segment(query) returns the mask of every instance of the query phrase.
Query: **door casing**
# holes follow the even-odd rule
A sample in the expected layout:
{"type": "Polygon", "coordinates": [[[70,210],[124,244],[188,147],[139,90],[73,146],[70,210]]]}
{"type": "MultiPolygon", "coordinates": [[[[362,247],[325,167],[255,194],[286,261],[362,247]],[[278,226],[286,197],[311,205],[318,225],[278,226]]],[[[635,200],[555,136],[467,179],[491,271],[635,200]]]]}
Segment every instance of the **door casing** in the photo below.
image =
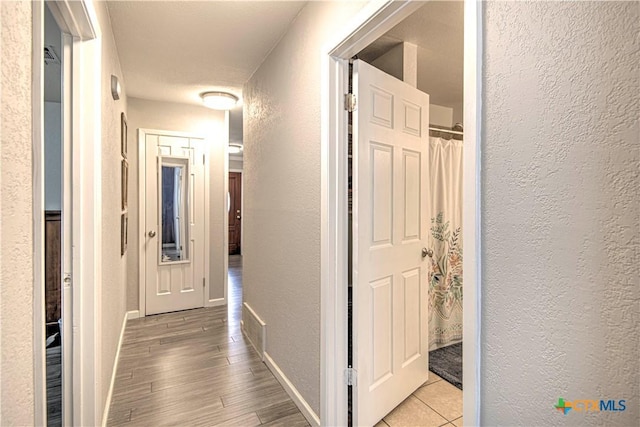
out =
{"type": "MultiPolygon", "coordinates": [[[[72,242],[65,242],[65,248],[73,247],[70,262],[72,276],[70,283],[64,285],[63,328],[67,332],[63,338],[72,352],[64,355],[63,366],[70,367],[64,373],[63,421],[65,425],[99,425],[102,419],[100,385],[97,370],[101,362],[95,333],[100,317],[101,305],[95,296],[101,293],[101,235],[102,231],[100,150],[101,138],[101,109],[100,28],[93,2],[85,0],[73,2],[46,2],[63,34],[63,125],[64,169],[63,216],[63,229],[70,230],[72,242]]],[[[34,425],[46,425],[47,416],[46,397],[46,363],[44,319],[44,224],[42,215],[44,204],[44,138],[43,123],[44,64],[42,58],[44,43],[44,2],[32,2],[33,44],[32,76],[33,214],[33,268],[34,272],[33,297],[34,342],[43,344],[34,346],[34,425]]]]}
{"type": "MultiPolygon", "coordinates": [[[[345,27],[343,31],[327,42],[321,58],[321,254],[321,326],[320,417],[322,425],[347,425],[347,389],[346,385],[347,359],[347,261],[348,257],[347,162],[347,115],[344,109],[344,94],[348,93],[348,60],[391,29],[424,4],[419,1],[395,2],[386,0],[375,0],[367,4],[345,27]]],[[[482,31],[482,3],[474,0],[465,0],[464,9],[464,117],[465,131],[463,209],[465,256],[463,265],[465,286],[463,336],[463,415],[470,425],[480,425],[480,323],[481,306],[480,187],[482,31]]]]}

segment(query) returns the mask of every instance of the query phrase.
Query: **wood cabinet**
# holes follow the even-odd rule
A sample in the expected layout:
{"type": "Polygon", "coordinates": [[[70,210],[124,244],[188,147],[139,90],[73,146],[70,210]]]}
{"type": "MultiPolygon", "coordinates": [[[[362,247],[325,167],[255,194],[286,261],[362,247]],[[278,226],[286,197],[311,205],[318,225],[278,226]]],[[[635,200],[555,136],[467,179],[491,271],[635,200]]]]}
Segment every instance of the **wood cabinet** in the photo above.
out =
{"type": "Polygon", "coordinates": [[[53,332],[58,332],[57,323],[61,316],[61,278],[62,274],[61,255],[62,242],[61,231],[61,211],[45,211],[45,313],[47,329],[47,337],[53,332]]]}

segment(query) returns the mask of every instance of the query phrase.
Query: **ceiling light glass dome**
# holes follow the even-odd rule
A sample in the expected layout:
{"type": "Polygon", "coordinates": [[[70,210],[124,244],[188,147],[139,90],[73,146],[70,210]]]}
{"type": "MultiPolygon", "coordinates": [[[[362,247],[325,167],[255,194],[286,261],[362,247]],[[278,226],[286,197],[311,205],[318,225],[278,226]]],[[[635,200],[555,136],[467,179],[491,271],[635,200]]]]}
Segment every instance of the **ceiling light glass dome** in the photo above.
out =
{"type": "Polygon", "coordinates": [[[225,92],[205,92],[200,95],[202,99],[205,106],[212,109],[221,110],[228,110],[234,107],[238,101],[238,97],[232,94],[225,92]]]}

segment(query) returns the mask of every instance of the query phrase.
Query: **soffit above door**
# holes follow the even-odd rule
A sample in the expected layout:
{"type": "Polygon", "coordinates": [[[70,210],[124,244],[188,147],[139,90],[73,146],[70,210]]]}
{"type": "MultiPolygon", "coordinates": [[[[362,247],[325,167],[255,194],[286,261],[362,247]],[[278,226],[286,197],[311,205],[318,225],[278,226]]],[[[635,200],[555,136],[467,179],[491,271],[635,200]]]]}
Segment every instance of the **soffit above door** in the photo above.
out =
{"type": "Polygon", "coordinates": [[[431,103],[442,105],[461,105],[463,96],[463,65],[464,31],[463,2],[449,1],[434,1],[425,3],[422,7],[358,54],[359,58],[370,63],[400,43],[406,42],[418,45],[418,87],[429,94],[431,103]]]}

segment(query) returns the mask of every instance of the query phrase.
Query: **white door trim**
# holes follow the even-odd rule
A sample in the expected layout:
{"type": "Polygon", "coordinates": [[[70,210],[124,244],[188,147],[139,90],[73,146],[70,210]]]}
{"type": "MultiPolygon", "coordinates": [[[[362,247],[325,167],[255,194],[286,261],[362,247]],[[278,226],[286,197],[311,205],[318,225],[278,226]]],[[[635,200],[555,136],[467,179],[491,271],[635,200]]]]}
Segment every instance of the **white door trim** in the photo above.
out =
{"type": "Polygon", "coordinates": [[[468,425],[480,425],[481,391],[481,299],[482,283],[481,260],[481,184],[482,86],[483,4],[474,0],[465,0],[464,9],[464,134],[463,187],[463,239],[464,243],[463,276],[464,284],[463,315],[463,416],[468,425]]]}
{"type": "MultiPolygon", "coordinates": [[[[73,161],[72,128],[72,118],[73,112],[71,104],[73,84],[72,70],[67,66],[62,66],[62,73],[63,83],[62,128],[63,158],[62,165],[70,165],[63,168],[63,179],[62,198],[63,202],[62,213],[63,246],[62,269],[62,328],[61,332],[62,344],[62,419],[63,425],[72,425],[73,420],[73,292],[72,282],[65,284],[65,278],[68,274],[73,280],[73,195],[73,174],[71,165],[73,161]]],[[[71,64],[65,58],[72,58],[73,38],[70,34],[63,33],[63,64],[71,64]]]]}
{"type": "MultiPolygon", "coordinates": [[[[223,218],[223,275],[222,279],[223,285],[223,297],[221,302],[219,298],[212,299],[208,290],[207,296],[208,306],[211,307],[221,305],[228,305],[229,297],[229,282],[228,277],[229,255],[228,251],[229,243],[229,238],[228,227],[229,223],[228,218],[228,211],[226,208],[227,204],[224,202],[222,208],[224,212],[223,218]]],[[[229,174],[229,134],[227,130],[226,138],[224,139],[223,156],[223,200],[227,201],[229,192],[228,178],[229,174]]],[[[225,111],[225,119],[224,128],[228,130],[229,128],[230,116],[230,111],[225,111]]],[[[209,260],[209,264],[211,263],[210,258],[206,258],[209,260]]]]}
{"type": "MultiPolygon", "coordinates": [[[[65,401],[65,425],[70,418],[73,425],[98,425],[101,417],[100,381],[97,375],[100,359],[95,332],[99,326],[100,312],[99,295],[101,287],[101,164],[100,155],[101,133],[101,53],[98,22],[93,3],[87,0],[74,2],[46,2],[66,40],[64,62],[66,87],[63,95],[64,145],[72,148],[65,169],[71,168],[71,175],[65,172],[65,179],[72,179],[68,186],[73,194],[65,195],[66,206],[70,206],[73,251],[71,263],[73,272],[72,285],[69,293],[72,319],[64,319],[68,331],[71,321],[73,333],[72,390],[66,390],[65,396],[71,395],[74,402],[65,401]]],[[[44,2],[33,2],[33,65],[32,98],[33,141],[34,315],[34,375],[35,425],[46,425],[46,353],[44,349],[44,225],[42,216],[44,204],[44,173],[43,96],[44,88],[42,54],[44,43],[44,2]]]]}
{"type": "Polygon", "coordinates": [[[34,283],[33,290],[34,380],[34,425],[46,425],[47,415],[46,383],[45,310],[45,250],[44,215],[44,158],[45,154],[44,139],[44,63],[41,53],[44,48],[44,3],[38,2],[32,2],[32,9],[33,53],[32,58],[32,124],[33,168],[32,172],[33,184],[33,276],[34,283]]]}
{"type": "Polygon", "coordinates": [[[211,276],[209,239],[210,227],[210,153],[210,139],[205,136],[192,133],[139,128],[137,132],[138,160],[138,221],[139,245],[138,249],[139,257],[139,317],[146,317],[146,251],[145,247],[146,235],[146,187],[144,183],[146,179],[146,136],[150,134],[185,138],[200,139],[205,140],[205,199],[204,204],[208,207],[206,211],[204,229],[205,241],[204,250],[205,268],[204,273],[206,278],[203,296],[203,307],[209,306],[210,280],[211,276]]]}
{"type": "Polygon", "coordinates": [[[146,317],[146,285],[145,248],[146,226],[145,222],[146,214],[146,191],[145,186],[140,184],[143,182],[142,177],[146,177],[146,134],[153,132],[142,129],[138,129],[137,134],[138,158],[138,235],[139,245],[138,249],[139,259],[138,265],[139,273],[139,317],[146,317]]]}
{"type": "MultiPolygon", "coordinates": [[[[417,1],[397,2],[385,0],[372,0],[345,27],[344,31],[326,45],[321,57],[321,150],[322,154],[321,201],[321,402],[320,414],[322,425],[347,426],[347,391],[345,379],[347,364],[347,259],[348,255],[347,176],[347,116],[343,106],[343,97],[348,87],[348,59],[381,36],[423,4],[417,1]]],[[[464,416],[471,425],[479,425],[480,395],[480,200],[480,167],[481,83],[482,5],[474,0],[465,0],[465,35],[464,96],[465,134],[464,229],[465,252],[464,269],[465,290],[463,335],[464,347],[464,416]]]]}

